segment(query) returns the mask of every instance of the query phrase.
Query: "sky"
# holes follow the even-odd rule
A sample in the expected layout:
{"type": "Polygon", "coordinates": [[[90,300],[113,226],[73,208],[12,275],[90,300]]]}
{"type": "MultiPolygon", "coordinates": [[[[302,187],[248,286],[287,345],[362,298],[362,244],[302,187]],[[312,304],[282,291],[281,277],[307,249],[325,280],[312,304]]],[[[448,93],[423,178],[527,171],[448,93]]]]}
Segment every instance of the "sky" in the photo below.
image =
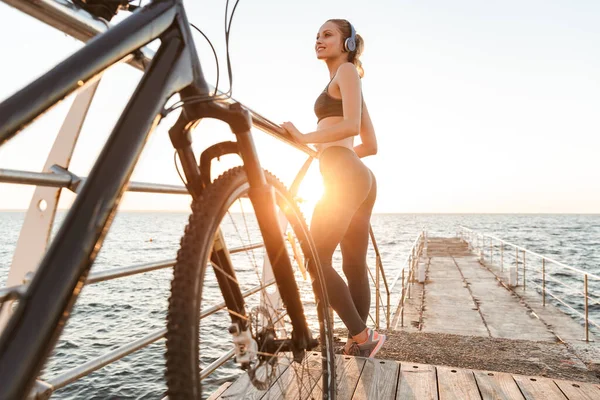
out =
{"type": "MultiPolygon", "coordinates": [[[[462,213],[600,213],[600,23],[600,2],[593,0],[507,0],[500,2],[429,0],[312,1],[240,0],[232,25],[230,47],[233,72],[233,97],[276,123],[291,121],[304,133],[315,129],[314,101],[330,79],[325,64],[315,58],[314,45],[317,29],[329,18],[348,18],[365,41],[363,91],[377,135],[380,152],[363,160],[378,179],[378,197],[374,212],[462,213]]],[[[83,46],[80,42],[0,2],[0,102],[83,46]]],[[[70,170],[85,177],[142,74],[128,65],[117,65],[105,72],[75,150],[70,170]]],[[[40,171],[71,102],[72,95],[0,149],[0,168],[40,171]]],[[[174,118],[168,117],[152,135],[134,171],[132,180],[173,184],[180,184],[167,131],[174,118]]],[[[221,67],[220,88],[227,89],[224,32],[224,1],[185,1],[189,20],[201,28],[214,43],[221,67]]],[[[263,165],[289,185],[306,156],[257,130],[255,137],[263,165]]],[[[189,210],[189,200],[186,196],[126,194],[120,207],[124,210],[189,210]]],[[[203,121],[193,134],[195,154],[214,142],[234,139],[225,125],[215,121],[203,121]]],[[[0,209],[26,209],[34,188],[0,183],[0,209]]],[[[216,76],[215,60],[206,41],[197,33],[193,34],[208,81],[214,84],[216,76]]],[[[313,164],[300,194],[312,202],[319,196],[320,183],[317,164],[313,164]]],[[[236,157],[227,157],[215,168],[221,172],[237,163],[236,157]]],[[[75,195],[63,191],[60,208],[68,207],[75,195]]]]}

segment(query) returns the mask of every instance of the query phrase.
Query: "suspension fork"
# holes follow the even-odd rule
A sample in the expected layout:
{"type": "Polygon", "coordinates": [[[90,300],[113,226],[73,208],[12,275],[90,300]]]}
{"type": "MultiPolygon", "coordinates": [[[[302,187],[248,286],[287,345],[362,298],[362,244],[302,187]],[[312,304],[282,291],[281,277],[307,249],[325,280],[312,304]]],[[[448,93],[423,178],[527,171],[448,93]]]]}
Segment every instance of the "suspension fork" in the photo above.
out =
{"type": "MultiPolygon", "coordinates": [[[[203,172],[209,176],[203,176],[202,171],[192,149],[191,131],[200,121],[202,117],[208,117],[206,110],[202,108],[199,113],[197,108],[192,108],[195,119],[189,120],[190,110],[186,109],[180,116],[169,132],[170,139],[178,154],[187,182],[187,188],[194,200],[199,200],[206,184],[210,183],[210,168],[203,172]]],[[[220,229],[215,236],[210,260],[221,292],[232,321],[232,328],[244,332],[247,328],[247,318],[245,312],[244,299],[239,286],[230,256],[220,229]]],[[[210,159],[207,163],[210,167],[210,159]]]]}
{"type": "Polygon", "coordinates": [[[242,157],[250,186],[249,197],[254,207],[257,219],[267,253],[280,294],[292,322],[294,347],[298,350],[302,350],[314,347],[314,343],[307,325],[299,291],[294,275],[293,268],[287,250],[283,233],[280,227],[276,210],[275,194],[272,186],[267,183],[264,171],[261,166],[251,133],[251,118],[249,112],[238,103],[232,105],[232,109],[244,117],[237,126],[230,125],[237,139],[238,149],[242,157]]]}
{"type": "MultiPolygon", "coordinates": [[[[237,140],[237,151],[241,155],[250,185],[249,196],[255,210],[260,230],[264,239],[264,243],[278,288],[293,325],[293,334],[294,346],[298,351],[314,347],[316,342],[312,338],[306,321],[299,291],[295,278],[283,235],[278,223],[274,190],[267,182],[251,134],[251,115],[238,102],[227,106],[212,102],[187,107],[173,127],[170,133],[171,139],[180,156],[185,173],[193,196],[200,196],[203,186],[202,181],[207,182],[206,177],[201,177],[201,173],[191,149],[190,129],[202,118],[215,118],[228,123],[237,140]]],[[[246,330],[247,321],[245,314],[243,297],[238,285],[233,285],[235,273],[226,249],[223,245],[215,245],[210,260],[219,266],[215,271],[219,285],[230,313],[233,325],[237,324],[240,330],[246,330]]]]}

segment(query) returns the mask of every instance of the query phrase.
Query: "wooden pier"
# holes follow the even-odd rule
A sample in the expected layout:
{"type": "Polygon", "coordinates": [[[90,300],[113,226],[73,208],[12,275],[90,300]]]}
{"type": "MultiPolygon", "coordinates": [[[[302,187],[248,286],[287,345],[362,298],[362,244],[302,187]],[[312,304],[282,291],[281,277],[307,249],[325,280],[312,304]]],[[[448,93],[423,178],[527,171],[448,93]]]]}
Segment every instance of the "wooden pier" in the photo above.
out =
{"type": "MultiPolygon", "coordinates": [[[[439,366],[355,357],[338,356],[338,399],[367,400],[421,399],[442,400],[508,399],[513,400],[579,400],[584,399],[595,400],[600,399],[600,385],[596,384],[510,374],[501,372],[469,370],[443,366],[439,366]]],[[[224,384],[210,398],[211,400],[222,399],[313,399],[317,400],[322,397],[318,382],[320,361],[317,353],[313,353],[305,362],[310,365],[306,369],[313,372],[310,378],[298,383],[297,374],[303,369],[294,365],[282,368],[280,376],[268,391],[259,391],[250,384],[246,374],[234,382],[224,384]]]]}
{"type": "MultiPolygon", "coordinates": [[[[533,289],[526,289],[521,286],[513,288],[508,287],[508,269],[484,262],[476,255],[469,251],[467,244],[458,238],[429,238],[428,243],[428,254],[420,259],[419,264],[426,268],[426,283],[412,285],[411,297],[407,301],[404,316],[404,324],[400,324],[399,317],[394,321],[393,328],[411,331],[445,333],[472,336],[539,341],[562,341],[581,342],[585,337],[584,331],[581,325],[552,305],[542,306],[541,296],[533,289]]],[[[592,335],[590,342],[596,340],[592,335]]]]}
{"type": "MultiPolygon", "coordinates": [[[[457,350],[457,357],[427,364],[422,361],[435,348],[424,346],[423,359],[400,352],[387,352],[386,347],[377,355],[394,359],[368,359],[357,357],[337,356],[338,399],[434,399],[444,400],[496,399],[559,400],[600,399],[600,350],[597,338],[592,334],[586,343],[581,325],[549,303],[543,306],[535,290],[508,286],[507,271],[491,263],[483,262],[479,256],[470,251],[466,243],[458,238],[428,238],[427,255],[421,257],[418,265],[427,269],[425,282],[411,284],[411,294],[405,305],[403,318],[398,311],[392,324],[393,334],[417,335],[425,341],[433,335],[454,335],[476,351],[477,344],[484,340],[510,347],[512,342],[521,349],[536,349],[536,362],[545,366],[536,377],[523,374],[506,367],[498,371],[468,367],[471,360],[463,360],[457,350]],[[574,371],[579,380],[560,379],[565,369],[574,371]],[[550,360],[550,354],[555,348],[560,357],[550,360]],[[548,353],[548,360],[544,360],[545,349],[552,349],[548,353]]],[[[319,386],[320,353],[311,353],[302,365],[280,365],[278,378],[269,390],[261,391],[254,388],[245,375],[220,387],[210,399],[318,399],[322,398],[319,386]]],[[[494,353],[486,347],[485,354],[478,355],[491,365],[497,365],[494,353]]],[[[523,365],[527,362],[527,355],[523,353],[523,365]]]]}

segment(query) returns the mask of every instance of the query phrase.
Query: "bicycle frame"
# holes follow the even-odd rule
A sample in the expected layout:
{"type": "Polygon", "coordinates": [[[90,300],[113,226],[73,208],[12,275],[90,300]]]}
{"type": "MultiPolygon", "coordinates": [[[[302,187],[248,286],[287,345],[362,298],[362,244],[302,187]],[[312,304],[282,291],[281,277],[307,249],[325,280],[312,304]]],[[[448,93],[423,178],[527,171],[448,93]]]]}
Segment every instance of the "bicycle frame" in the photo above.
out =
{"type": "MultiPolygon", "coordinates": [[[[111,224],[119,202],[147,139],[160,120],[162,110],[168,99],[177,92],[184,98],[191,96],[207,96],[209,92],[192,39],[182,0],[158,0],[136,12],[122,22],[88,42],[84,47],[28,86],[0,104],[0,147],[35,119],[72,92],[91,81],[104,70],[156,39],[161,39],[161,44],[113,130],[86,181],[40,264],[38,269],[0,338],[0,398],[21,398],[27,394],[59,337],[111,224]]],[[[295,330],[295,341],[300,348],[309,348],[311,339],[300,300],[292,269],[282,234],[277,223],[273,190],[266,182],[250,132],[250,116],[238,103],[228,107],[213,101],[184,107],[179,119],[170,131],[171,140],[180,155],[192,196],[196,197],[202,189],[202,178],[191,146],[190,131],[202,117],[220,118],[229,123],[237,138],[237,145],[250,181],[250,198],[253,203],[275,277],[295,330]]],[[[230,284],[230,293],[223,292],[227,306],[243,314],[243,304],[235,301],[241,298],[240,288],[230,284]]]]}

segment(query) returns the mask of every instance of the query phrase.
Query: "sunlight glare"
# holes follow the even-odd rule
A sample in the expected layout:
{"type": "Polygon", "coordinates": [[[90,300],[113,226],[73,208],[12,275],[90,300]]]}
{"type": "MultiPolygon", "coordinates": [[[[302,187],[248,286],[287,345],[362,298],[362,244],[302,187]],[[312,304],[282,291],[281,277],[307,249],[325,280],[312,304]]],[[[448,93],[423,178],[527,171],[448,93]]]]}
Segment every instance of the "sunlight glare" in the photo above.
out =
{"type": "Polygon", "coordinates": [[[318,171],[318,169],[310,168],[301,184],[296,198],[304,215],[309,222],[314,208],[320,199],[324,190],[321,176],[318,171]]]}

